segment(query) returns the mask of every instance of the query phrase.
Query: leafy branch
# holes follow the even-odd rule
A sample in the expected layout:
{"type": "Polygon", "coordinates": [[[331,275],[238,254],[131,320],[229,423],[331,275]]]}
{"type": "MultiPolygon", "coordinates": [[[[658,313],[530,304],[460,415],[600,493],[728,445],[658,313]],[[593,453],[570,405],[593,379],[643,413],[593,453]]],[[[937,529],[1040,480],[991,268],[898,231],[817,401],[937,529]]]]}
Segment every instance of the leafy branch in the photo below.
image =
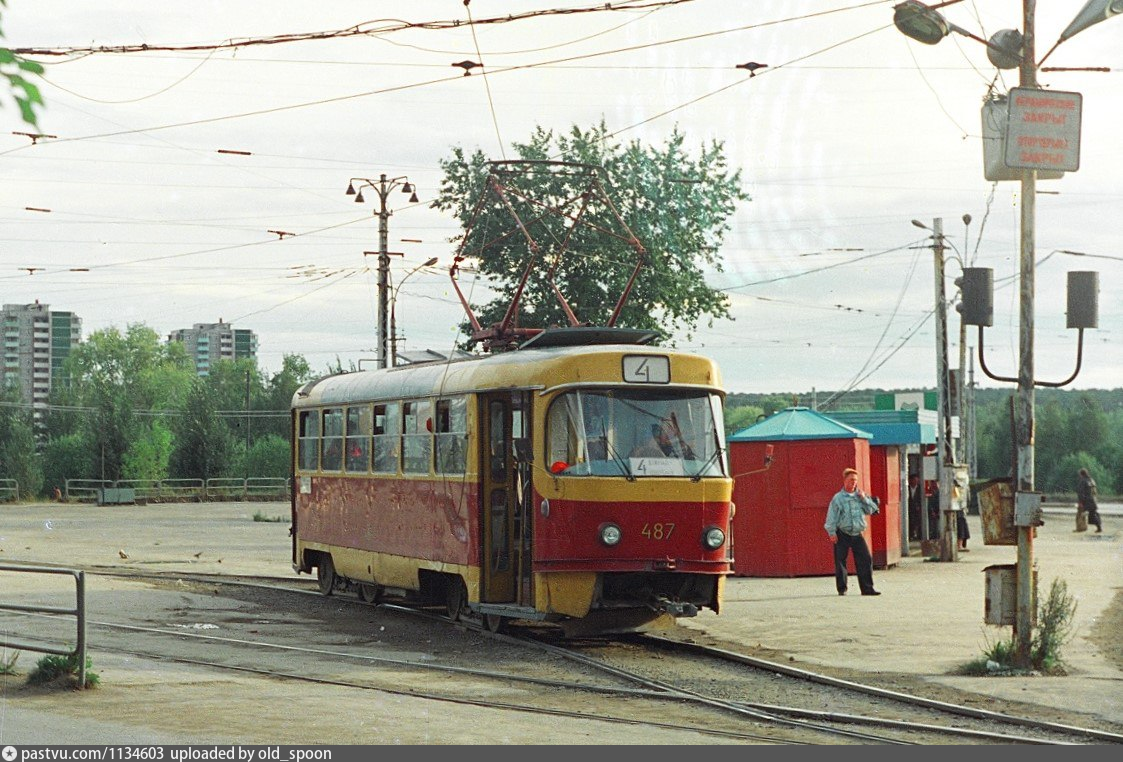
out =
{"type": "MultiPolygon", "coordinates": [[[[6,47],[0,46],[0,76],[6,79],[13,96],[20,109],[22,120],[33,126],[38,126],[36,110],[36,106],[42,107],[44,103],[38,86],[27,79],[24,75],[42,75],[45,69],[41,64],[24,58],[14,53],[6,47]]],[[[0,6],[6,6],[6,0],[0,0],[0,6]]],[[[0,29],[0,39],[4,34],[0,29]]]]}

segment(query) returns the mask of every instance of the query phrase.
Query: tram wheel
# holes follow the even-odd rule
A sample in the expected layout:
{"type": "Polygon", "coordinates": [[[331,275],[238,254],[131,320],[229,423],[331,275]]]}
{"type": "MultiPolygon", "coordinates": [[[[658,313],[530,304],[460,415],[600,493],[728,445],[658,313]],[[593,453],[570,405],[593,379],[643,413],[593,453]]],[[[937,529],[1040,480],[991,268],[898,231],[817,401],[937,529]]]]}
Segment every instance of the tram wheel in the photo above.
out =
{"type": "Polygon", "coordinates": [[[382,590],[380,586],[374,584],[364,583],[359,583],[359,597],[365,602],[372,604],[377,603],[381,596],[382,590]]]}
{"type": "Polygon", "coordinates": [[[485,614],[483,618],[484,624],[488,631],[494,633],[498,633],[503,630],[505,622],[505,618],[497,614],[485,614]]]}
{"type": "Polygon", "coordinates": [[[456,621],[460,619],[466,607],[467,601],[467,592],[465,584],[462,578],[456,576],[450,580],[446,588],[446,610],[449,617],[452,621],[456,621]]]}
{"type": "Polygon", "coordinates": [[[322,594],[326,596],[332,595],[338,577],[335,573],[334,564],[331,556],[327,554],[322,554],[317,569],[317,577],[319,589],[322,594]]]}

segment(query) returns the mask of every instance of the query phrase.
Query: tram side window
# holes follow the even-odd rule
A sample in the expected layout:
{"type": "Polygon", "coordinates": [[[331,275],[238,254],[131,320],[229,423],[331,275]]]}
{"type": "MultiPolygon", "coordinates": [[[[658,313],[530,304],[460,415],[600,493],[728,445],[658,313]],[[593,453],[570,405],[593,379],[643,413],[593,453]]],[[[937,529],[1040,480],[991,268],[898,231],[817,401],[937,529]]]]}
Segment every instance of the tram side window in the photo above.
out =
{"type": "Polygon", "coordinates": [[[343,438],[343,408],[331,408],[323,411],[323,432],[321,454],[321,471],[338,471],[342,470],[343,438]]]}
{"type": "Polygon", "coordinates": [[[373,466],[372,470],[376,473],[397,473],[399,461],[400,431],[400,405],[396,402],[374,405],[373,436],[373,466]]]}
{"type": "Polygon", "coordinates": [[[371,437],[371,409],[369,405],[358,407],[351,407],[347,408],[346,429],[346,471],[367,473],[369,465],[369,453],[371,437]]]}
{"type": "Polygon", "coordinates": [[[298,465],[301,470],[316,471],[318,464],[319,441],[320,427],[320,411],[302,411],[299,416],[298,445],[298,465]]]}
{"type": "Polygon", "coordinates": [[[432,447],[431,401],[426,400],[403,403],[402,432],[403,464],[403,473],[429,473],[432,447]]]}
{"type": "Polygon", "coordinates": [[[436,407],[436,429],[435,436],[436,458],[436,469],[438,473],[460,474],[465,472],[466,464],[467,414],[467,399],[459,396],[458,398],[438,400],[436,407]]]}

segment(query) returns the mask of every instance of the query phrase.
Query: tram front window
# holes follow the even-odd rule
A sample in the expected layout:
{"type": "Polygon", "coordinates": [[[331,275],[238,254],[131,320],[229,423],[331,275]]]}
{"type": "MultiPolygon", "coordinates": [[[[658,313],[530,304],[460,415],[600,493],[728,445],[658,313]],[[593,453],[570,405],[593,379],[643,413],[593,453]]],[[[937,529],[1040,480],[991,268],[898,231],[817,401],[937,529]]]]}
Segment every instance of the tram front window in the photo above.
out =
{"type": "Polygon", "coordinates": [[[682,477],[723,476],[726,472],[722,448],[723,430],[720,398],[716,395],[693,391],[613,389],[566,392],[559,396],[550,407],[547,433],[548,467],[556,474],[569,476],[682,477]]]}

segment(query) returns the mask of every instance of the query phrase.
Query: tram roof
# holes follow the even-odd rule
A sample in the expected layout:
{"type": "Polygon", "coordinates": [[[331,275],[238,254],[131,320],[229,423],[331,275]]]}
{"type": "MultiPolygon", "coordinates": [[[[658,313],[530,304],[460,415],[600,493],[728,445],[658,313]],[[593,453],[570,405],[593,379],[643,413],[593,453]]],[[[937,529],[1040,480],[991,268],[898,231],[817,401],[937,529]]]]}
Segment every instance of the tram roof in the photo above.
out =
{"type": "Polygon", "coordinates": [[[619,357],[625,354],[657,354],[683,359],[682,377],[672,380],[671,386],[686,384],[720,388],[720,376],[715,364],[707,358],[676,349],[629,344],[599,345],[588,346],[547,346],[465,358],[414,364],[385,369],[348,372],[324,377],[307,383],[295,393],[292,404],[294,408],[355,401],[433,396],[493,389],[540,388],[571,382],[604,380],[577,371],[597,361],[619,357]]]}

